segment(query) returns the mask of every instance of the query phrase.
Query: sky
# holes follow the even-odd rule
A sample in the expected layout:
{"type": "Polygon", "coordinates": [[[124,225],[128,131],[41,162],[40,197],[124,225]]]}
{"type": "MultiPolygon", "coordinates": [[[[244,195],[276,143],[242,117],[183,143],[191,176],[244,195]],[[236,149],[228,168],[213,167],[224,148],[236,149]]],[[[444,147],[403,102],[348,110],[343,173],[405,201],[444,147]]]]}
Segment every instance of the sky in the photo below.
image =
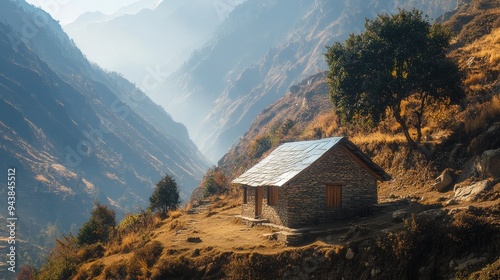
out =
{"type": "Polygon", "coordinates": [[[140,0],[26,0],[27,2],[39,7],[40,7],[50,14],[55,19],[59,21],[63,25],[67,24],[75,20],[80,15],[87,12],[96,11],[100,11],[105,14],[111,14],[123,7],[139,1],[140,0]]]}

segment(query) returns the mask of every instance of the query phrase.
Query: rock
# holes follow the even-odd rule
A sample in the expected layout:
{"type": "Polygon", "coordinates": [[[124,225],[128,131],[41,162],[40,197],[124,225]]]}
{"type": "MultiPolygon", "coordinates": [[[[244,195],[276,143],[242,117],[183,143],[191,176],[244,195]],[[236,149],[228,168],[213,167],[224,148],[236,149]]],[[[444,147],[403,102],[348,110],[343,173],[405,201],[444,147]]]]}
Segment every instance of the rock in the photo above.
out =
{"type": "Polygon", "coordinates": [[[419,216],[423,216],[431,220],[436,220],[439,218],[443,217],[445,213],[440,209],[432,209],[421,212],[417,215],[419,216]]]}
{"type": "Polygon", "coordinates": [[[453,198],[449,200],[444,203],[444,206],[449,206],[456,205],[459,203],[454,199],[453,198]]]}
{"type": "Polygon", "coordinates": [[[200,248],[199,250],[198,248],[194,250],[191,256],[194,257],[200,256],[200,248]]]}
{"type": "Polygon", "coordinates": [[[481,178],[485,179],[490,178],[500,178],[500,148],[495,150],[488,150],[483,153],[479,161],[477,168],[480,174],[481,178]]]}
{"type": "Polygon", "coordinates": [[[500,147],[500,121],[490,126],[488,130],[482,133],[471,141],[467,149],[469,154],[477,155],[481,153],[486,150],[497,149],[500,147]]]}
{"type": "Polygon", "coordinates": [[[372,268],[371,273],[372,278],[376,278],[374,277],[377,276],[381,271],[381,269],[379,268],[372,268]]]}
{"type": "Polygon", "coordinates": [[[460,271],[472,266],[482,263],[486,263],[487,262],[487,258],[483,257],[479,258],[472,258],[465,261],[457,265],[456,270],[460,271]]]}
{"type": "Polygon", "coordinates": [[[458,178],[458,182],[462,182],[465,181],[470,178],[478,177],[479,173],[478,172],[477,167],[480,157],[476,156],[470,159],[466,162],[462,168],[462,172],[458,178]]]}
{"type": "Polygon", "coordinates": [[[436,182],[433,186],[433,188],[440,192],[444,192],[448,191],[453,184],[455,175],[453,170],[448,168],[441,173],[441,175],[436,178],[436,182]]]}
{"type": "Polygon", "coordinates": [[[346,254],[346,258],[350,260],[353,259],[354,255],[355,255],[354,251],[350,248],[349,248],[346,254]]]}
{"type": "Polygon", "coordinates": [[[457,201],[474,201],[478,198],[481,193],[487,190],[492,186],[491,181],[487,180],[483,180],[470,185],[466,184],[457,184],[454,189],[455,193],[454,200],[457,201]]]}
{"type": "Polygon", "coordinates": [[[200,237],[188,237],[187,240],[187,242],[194,243],[201,243],[202,241],[200,237]]]}
{"type": "Polygon", "coordinates": [[[402,209],[400,210],[394,211],[392,214],[393,221],[397,222],[401,222],[404,219],[408,217],[408,211],[402,209]]]}
{"type": "Polygon", "coordinates": [[[452,163],[452,162],[456,162],[457,163],[461,161],[461,159],[463,159],[467,157],[467,153],[466,148],[464,145],[459,143],[455,145],[449,156],[448,161],[452,163]]]}

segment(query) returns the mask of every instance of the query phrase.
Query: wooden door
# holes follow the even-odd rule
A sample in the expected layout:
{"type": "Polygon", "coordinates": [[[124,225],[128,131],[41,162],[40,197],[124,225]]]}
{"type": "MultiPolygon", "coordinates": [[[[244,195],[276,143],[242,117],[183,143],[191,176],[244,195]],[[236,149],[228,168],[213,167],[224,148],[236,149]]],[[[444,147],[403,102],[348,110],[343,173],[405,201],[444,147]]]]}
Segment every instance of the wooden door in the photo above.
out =
{"type": "Polygon", "coordinates": [[[341,209],[342,207],[342,187],[339,185],[327,185],[326,188],[326,206],[327,208],[336,209],[341,209]]]}
{"type": "Polygon", "coordinates": [[[260,187],[256,187],[255,207],[255,214],[256,218],[261,216],[262,212],[262,187],[258,186],[260,187]]]}

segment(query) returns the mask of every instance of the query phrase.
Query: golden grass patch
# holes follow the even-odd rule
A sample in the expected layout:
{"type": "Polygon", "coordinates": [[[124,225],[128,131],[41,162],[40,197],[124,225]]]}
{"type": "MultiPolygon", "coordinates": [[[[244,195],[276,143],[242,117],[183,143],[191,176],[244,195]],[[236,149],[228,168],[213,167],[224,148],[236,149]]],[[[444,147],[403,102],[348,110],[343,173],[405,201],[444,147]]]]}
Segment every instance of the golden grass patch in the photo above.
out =
{"type": "Polygon", "coordinates": [[[171,231],[179,230],[183,229],[186,224],[185,221],[175,220],[173,220],[170,224],[169,228],[170,228],[171,231]]]}
{"type": "Polygon", "coordinates": [[[178,210],[171,210],[173,211],[169,211],[168,215],[172,220],[175,219],[176,219],[183,215],[182,211],[178,210]]]}
{"type": "Polygon", "coordinates": [[[478,109],[475,114],[471,114],[471,118],[465,120],[465,128],[466,132],[470,133],[475,131],[483,126],[489,120],[494,119],[500,116],[500,94],[496,94],[498,95],[493,96],[491,100],[481,105],[478,109]]]}
{"type": "Polygon", "coordinates": [[[352,137],[351,136],[351,141],[358,144],[377,143],[402,143],[406,141],[406,140],[403,134],[387,134],[377,131],[377,132],[366,134],[359,134],[352,137]]]}
{"type": "Polygon", "coordinates": [[[489,64],[492,69],[500,69],[500,28],[497,28],[493,30],[492,29],[491,33],[477,40],[464,48],[465,51],[469,52],[472,56],[474,61],[478,59],[489,64]]]}

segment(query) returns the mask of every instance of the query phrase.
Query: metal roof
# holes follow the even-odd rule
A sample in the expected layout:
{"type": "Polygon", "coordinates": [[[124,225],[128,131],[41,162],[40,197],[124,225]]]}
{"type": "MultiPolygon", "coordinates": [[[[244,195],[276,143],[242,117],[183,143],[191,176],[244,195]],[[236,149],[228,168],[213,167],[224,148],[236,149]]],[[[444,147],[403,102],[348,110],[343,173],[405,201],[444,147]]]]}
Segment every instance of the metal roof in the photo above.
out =
{"type": "Polygon", "coordinates": [[[328,151],[335,146],[342,142],[346,148],[350,150],[356,157],[365,162],[372,171],[377,174],[380,180],[390,180],[390,176],[383,171],[379,166],[374,163],[353,144],[344,137],[335,137],[318,140],[284,143],[277,148],[265,158],[250,169],[231,182],[255,187],[258,186],[282,186],[312,164],[328,151]]]}

